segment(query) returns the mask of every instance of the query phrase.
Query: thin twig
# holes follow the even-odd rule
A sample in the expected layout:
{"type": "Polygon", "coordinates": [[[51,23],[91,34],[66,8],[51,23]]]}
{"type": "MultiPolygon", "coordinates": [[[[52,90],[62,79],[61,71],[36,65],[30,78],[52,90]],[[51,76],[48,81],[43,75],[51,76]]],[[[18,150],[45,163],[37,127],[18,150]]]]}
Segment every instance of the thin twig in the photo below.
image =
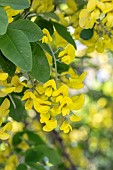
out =
{"type": "Polygon", "coordinates": [[[66,151],[66,149],[64,145],[63,140],[59,134],[54,130],[52,131],[54,132],[52,132],[55,139],[54,142],[59,142],[60,147],[62,151],[62,154],[69,163],[70,164],[70,168],[67,170],[77,170],[77,168],[73,163],[69,155],[66,151]]]}
{"type": "Polygon", "coordinates": [[[54,60],[55,70],[55,80],[57,88],[58,88],[58,81],[57,68],[57,62],[55,61],[57,61],[53,51],[51,47],[49,46],[50,49],[54,60]]]}
{"type": "Polygon", "coordinates": [[[8,95],[14,107],[14,109],[16,109],[16,105],[11,95],[9,93],[8,95]]]}

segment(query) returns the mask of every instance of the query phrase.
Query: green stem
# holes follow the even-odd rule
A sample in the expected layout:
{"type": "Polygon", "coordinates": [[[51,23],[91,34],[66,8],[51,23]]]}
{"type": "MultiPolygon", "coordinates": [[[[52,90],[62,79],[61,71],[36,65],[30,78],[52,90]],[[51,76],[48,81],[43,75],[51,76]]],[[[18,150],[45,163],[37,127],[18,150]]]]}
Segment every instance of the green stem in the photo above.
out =
{"type": "Polygon", "coordinates": [[[49,47],[51,51],[54,61],[55,69],[55,80],[57,88],[58,88],[58,81],[57,68],[57,62],[55,61],[57,61],[53,51],[51,47],[50,48],[50,44],[49,47]]]}
{"type": "Polygon", "coordinates": [[[14,107],[14,109],[16,109],[16,105],[11,95],[9,93],[8,95],[14,107]]]}

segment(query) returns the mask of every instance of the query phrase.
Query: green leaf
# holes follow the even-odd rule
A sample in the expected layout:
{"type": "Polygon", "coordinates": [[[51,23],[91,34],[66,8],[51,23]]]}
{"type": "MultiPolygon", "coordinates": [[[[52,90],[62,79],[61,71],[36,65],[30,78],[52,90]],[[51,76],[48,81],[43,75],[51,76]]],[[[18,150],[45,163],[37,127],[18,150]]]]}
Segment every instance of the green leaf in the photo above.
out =
{"type": "Polygon", "coordinates": [[[84,40],[88,40],[92,38],[93,34],[93,29],[83,29],[80,34],[80,37],[84,40]]]}
{"type": "Polygon", "coordinates": [[[49,80],[50,76],[50,69],[47,59],[43,50],[38,44],[35,44],[33,48],[33,63],[32,70],[28,73],[35,79],[36,79],[41,82],[47,82],[45,81],[49,80]]]}
{"type": "Polygon", "coordinates": [[[17,168],[15,169],[18,170],[27,170],[27,168],[26,164],[19,164],[17,168]]]}
{"type": "Polygon", "coordinates": [[[33,21],[22,19],[20,19],[16,21],[11,23],[9,26],[9,28],[16,29],[23,31],[27,37],[29,41],[30,42],[34,42],[40,40],[43,36],[43,34],[40,28],[41,27],[36,26],[38,25],[32,22],[33,21]]]}
{"type": "Polygon", "coordinates": [[[21,141],[21,136],[25,133],[28,135],[29,139],[29,144],[33,145],[31,146],[36,146],[42,144],[44,144],[43,140],[40,138],[40,136],[31,131],[25,130],[22,132],[18,132],[14,135],[13,140],[13,145],[15,145],[15,146],[19,144],[21,141]]]}
{"type": "Polygon", "coordinates": [[[13,76],[16,70],[16,66],[9,60],[0,52],[0,65],[3,71],[9,74],[9,76],[13,76]]]}
{"type": "Polygon", "coordinates": [[[19,9],[25,9],[29,7],[29,3],[28,0],[0,0],[0,6],[9,6],[14,9],[18,10],[19,9]]]}
{"type": "Polygon", "coordinates": [[[68,29],[64,26],[58,23],[51,21],[51,22],[54,26],[59,35],[64,38],[64,39],[75,47],[76,50],[76,45],[74,40],[70,34],[67,30],[68,29]]]}
{"type": "Polygon", "coordinates": [[[51,148],[45,145],[38,145],[37,147],[30,149],[25,152],[25,161],[28,162],[39,162],[44,161],[42,160],[46,157],[50,160],[48,161],[54,165],[61,164],[61,158],[57,151],[58,150],[56,150],[53,148],[51,148]]]}
{"type": "Polygon", "coordinates": [[[27,163],[32,169],[33,170],[45,170],[44,166],[38,163],[30,162],[31,163],[27,163]]]}
{"type": "Polygon", "coordinates": [[[7,33],[4,35],[0,37],[0,48],[4,56],[7,58],[16,65],[22,69],[27,71],[30,70],[31,70],[32,66],[32,56],[31,47],[29,43],[27,38],[23,32],[19,30],[9,29],[8,29],[7,33]]]}
{"type": "Polygon", "coordinates": [[[50,48],[48,44],[44,43],[43,43],[40,41],[37,42],[42,49],[46,52],[52,56],[53,56],[53,55],[50,48]]]}
{"type": "Polygon", "coordinates": [[[57,67],[58,73],[62,74],[60,73],[67,71],[68,71],[69,67],[67,64],[63,63],[61,63],[57,62],[57,67]]]}
{"type": "Polygon", "coordinates": [[[37,19],[36,18],[35,23],[43,30],[45,27],[49,32],[51,36],[54,32],[53,26],[51,22],[48,21],[43,19],[43,18],[39,19],[37,19]]]}
{"type": "Polygon", "coordinates": [[[43,153],[39,154],[37,149],[36,148],[34,149],[30,149],[25,152],[25,162],[40,162],[43,157],[43,153]]]}
{"type": "Polygon", "coordinates": [[[27,114],[27,113],[24,106],[23,101],[21,101],[21,100],[17,98],[12,96],[14,102],[16,106],[16,108],[14,108],[14,106],[12,102],[9,103],[11,103],[10,106],[10,114],[9,112],[10,117],[11,117],[15,120],[19,122],[24,120],[27,114]]]}
{"type": "Polygon", "coordinates": [[[0,35],[2,35],[6,33],[8,24],[8,17],[6,13],[6,12],[3,7],[0,7],[0,35]]]}
{"type": "Polygon", "coordinates": [[[58,15],[53,12],[48,12],[50,13],[45,13],[43,14],[45,19],[49,19],[48,20],[52,18],[58,21],[60,20],[58,16],[58,15]]]}

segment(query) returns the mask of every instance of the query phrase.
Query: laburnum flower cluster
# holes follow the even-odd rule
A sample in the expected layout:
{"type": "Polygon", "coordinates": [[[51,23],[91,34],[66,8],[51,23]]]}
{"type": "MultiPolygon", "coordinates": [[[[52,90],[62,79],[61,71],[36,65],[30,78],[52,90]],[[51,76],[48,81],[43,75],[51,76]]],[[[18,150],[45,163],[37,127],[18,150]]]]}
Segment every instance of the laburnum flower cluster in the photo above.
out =
{"type": "MultiPolygon", "coordinates": [[[[5,98],[0,107],[0,126],[4,120],[4,118],[7,118],[10,111],[9,109],[10,105],[10,94],[14,92],[17,93],[23,92],[22,91],[25,86],[27,89],[24,94],[24,95],[21,100],[26,100],[25,107],[26,110],[30,110],[33,108],[35,109],[38,114],[39,112],[40,118],[40,122],[46,124],[42,127],[44,131],[51,131],[56,128],[59,128],[65,132],[63,133],[68,133],[72,128],[70,124],[72,122],[70,121],[75,122],[80,120],[81,118],[80,117],[76,115],[76,110],[77,110],[81,109],[84,103],[85,98],[83,94],[74,96],[70,96],[69,93],[69,87],[71,88],[78,89],[82,88],[84,86],[83,81],[85,77],[86,73],[84,73],[79,76],[76,74],[72,68],[70,68],[69,71],[62,73],[62,75],[59,80],[59,86],[57,89],[56,83],[54,79],[50,79],[50,80],[43,84],[39,82],[38,81],[35,87],[33,87],[31,83],[31,85],[26,85],[28,84],[20,81],[18,76],[16,75],[11,78],[12,79],[8,78],[8,74],[6,73],[0,73],[0,87],[1,85],[0,93],[0,97],[5,97],[5,98]],[[61,79],[63,83],[60,83],[60,79],[61,79]],[[66,75],[68,75],[68,78],[66,78],[66,75]]],[[[11,122],[9,122],[3,127],[1,127],[0,132],[0,139],[5,140],[9,138],[9,133],[8,135],[7,131],[11,131],[12,127],[12,126],[11,122]]]]}
{"type": "Polygon", "coordinates": [[[93,36],[90,40],[90,44],[89,41],[82,41],[86,43],[86,44],[90,49],[90,51],[89,52],[95,49],[99,52],[103,52],[106,48],[107,49],[113,50],[112,44],[113,38],[113,28],[112,30],[113,24],[113,1],[111,0],[107,1],[109,0],[88,0],[88,2],[85,8],[86,9],[82,9],[79,16],[79,24],[81,28],[90,29],[94,28],[93,29],[93,36]],[[98,38],[98,42],[97,40],[98,38]]]}
{"type": "Polygon", "coordinates": [[[92,28],[96,22],[98,25],[99,21],[100,20],[102,24],[104,24],[108,27],[112,27],[113,25],[113,1],[111,0],[107,1],[109,0],[88,0],[88,2],[86,8],[87,9],[83,9],[80,14],[79,17],[80,18],[79,23],[81,27],[88,29],[88,28],[92,28]]]}
{"type": "Polygon", "coordinates": [[[33,0],[31,5],[31,9],[29,10],[33,11],[32,10],[37,12],[38,13],[43,13],[52,11],[54,8],[53,0],[48,0],[50,1],[46,0],[41,0],[43,1],[37,0],[33,0]]]}
{"type": "MultiPolygon", "coordinates": [[[[75,39],[80,41],[81,42],[86,45],[86,53],[89,53],[95,50],[100,53],[104,52],[104,50],[108,49],[113,50],[112,42],[113,40],[113,1],[111,0],[93,0],[95,1],[90,0],[86,1],[82,1],[83,3],[82,9],[80,3],[82,2],[78,3],[74,0],[69,1],[69,0],[66,1],[66,7],[62,10],[61,8],[62,13],[58,11],[56,11],[57,15],[59,16],[60,20],[59,22],[65,26],[69,26],[71,25],[74,29],[74,33],[73,35],[75,39]],[[91,34],[89,33],[92,32],[92,36],[88,39],[85,39],[81,37],[81,33],[84,29],[87,30],[87,34],[91,34]]],[[[60,44],[65,45],[66,43],[64,40],[59,37],[59,39],[55,40],[60,44]]]]}
{"type": "MultiPolygon", "coordinates": [[[[40,122],[46,124],[43,126],[43,130],[46,131],[51,131],[54,129],[58,127],[60,127],[61,128],[59,129],[64,131],[64,133],[68,133],[72,128],[70,124],[71,122],[75,121],[75,122],[80,120],[81,119],[80,117],[76,115],[75,111],[81,109],[84,103],[84,96],[83,94],[70,97],[69,93],[69,89],[67,85],[66,84],[60,85],[57,89],[56,84],[56,83],[54,79],[52,79],[43,84],[39,83],[36,85],[35,89],[31,91],[31,89],[26,90],[22,100],[26,100],[25,107],[26,110],[29,110],[33,108],[34,106],[34,108],[40,116],[40,122]]],[[[78,87],[76,84],[75,87],[79,89],[83,87],[83,86],[82,82],[84,78],[83,79],[79,76],[76,75],[73,81],[75,80],[76,82],[78,79],[78,87]]]]}

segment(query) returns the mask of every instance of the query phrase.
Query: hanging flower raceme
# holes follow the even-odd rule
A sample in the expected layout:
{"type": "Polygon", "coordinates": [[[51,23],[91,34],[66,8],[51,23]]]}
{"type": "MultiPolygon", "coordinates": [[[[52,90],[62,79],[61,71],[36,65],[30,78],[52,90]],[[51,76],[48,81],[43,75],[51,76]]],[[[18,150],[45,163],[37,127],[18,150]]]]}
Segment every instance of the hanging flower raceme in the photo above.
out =
{"type": "Polygon", "coordinates": [[[43,84],[44,83],[38,83],[35,88],[34,90],[30,91],[30,89],[25,91],[25,93],[23,97],[22,96],[22,100],[27,100],[25,104],[25,109],[28,110],[34,108],[36,111],[40,116],[40,122],[45,124],[43,128],[43,130],[48,132],[51,131],[56,128],[59,128],[65,132],[63,133],[68,133],[72,128],[70,124],[70,123],[75,121],[75,122],[80,120],[80,116],[79,118],[75,113],[75,111],[81,109],[84,104],[84,96],[83,94],[76,96],[74,96],[70,97],[69,93],[69,89],[67,85],[60,85],[57,89],[56,86],[56,81],[55,83],[54,79],[50,79],[50,80],[43,84]],[[66,119],[66,126],[64,123],[63,125],[64,119],[66,119]],[[60,127],[61,124],[61,129],[60,127]]]}
{"type": "Polygon", "coordinates": [[[38,0],[33,0],[32,3],[31,8],[31,12],[32,10],[37,12],[38,13],[44,13],[52,11],[54,7],[53,2],[53,0],[48,0],[50,1],[46,0],[40,0],[42,1],[38,0]]]}
{"type": "Polygon", "coordinates": [[[110,18],[108,21],[107,17],[108,19],[107,15],[111,16],[110,14],[111,13],[113,13],[113,3],[110,1],[104,0],[106,1],[100,0],[101,1],[97,0],[88,0],[88,2],[86,8],[81,11],[80,14],[79,19],[79,23],[82,28],[87,28],[85,29],[92,28],[96,22],[96,24],[99,24],[99,20],[98,22],[99,19],[102,23],[103,24],[105,24],[106,26],[106,24],[112,27],[111,20],[112,22],[112,17],[111,17],[110,18]]]}

